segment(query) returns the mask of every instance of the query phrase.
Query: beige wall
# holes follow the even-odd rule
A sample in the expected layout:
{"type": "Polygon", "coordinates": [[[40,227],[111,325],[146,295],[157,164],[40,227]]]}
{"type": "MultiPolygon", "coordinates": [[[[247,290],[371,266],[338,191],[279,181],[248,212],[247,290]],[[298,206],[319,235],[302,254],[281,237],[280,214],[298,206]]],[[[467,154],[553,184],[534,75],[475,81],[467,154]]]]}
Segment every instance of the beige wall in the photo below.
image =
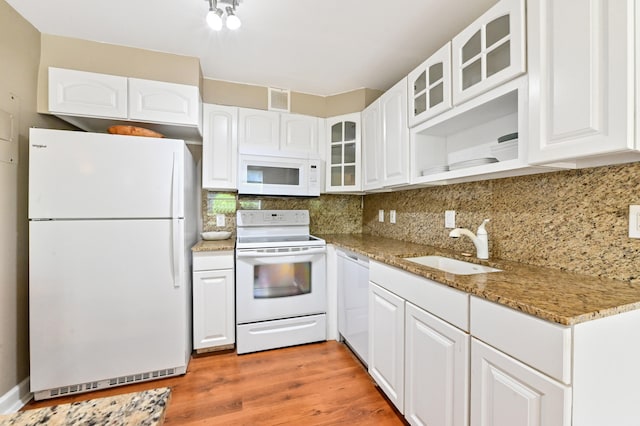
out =
{"type": "Polygon", "coordinates": [[[19,138],[19,154],[17,163],[12,164],[0,162],[0,397],[27,377],[29,373],[28,338],[28,223],[27,219],[28,129],[33,126],[61,128],[67,127],[56,119],[41,116],[36,113],[36,87],[40,49],[40,33],[16,13],[4,0],[0,0],[0,90],[1,97],[13,93],[19,100],[18,128],[19,138]]]}
{"type": "Polygon", "coordinates": [[[47,94],[48,88],[47,71],[49,66],[138,78],[201,86],[202,75],[198,58],[165,53],[109,44],[52,35],[42,34],[41,41],[40,67],[38,77],[38,112],[47,112],[47,94]]]}
{"type": "Polygon", "coordinates": [[[363,222],[364,232],[457,250],[476,253],[473,245],[468,238],[452,239],[444,227],[444,210],[457,210],[456,225],[475,231],[483,219],[491,218],[487,228],[489,234],[490,256],[540,266],[627,281],[640,285],[640,239],[629,239],[628,234],[628,205],[640,203],[640,162],[632,164],[559,172],[381,194],[366,195],[363,222]],[[378,209],[397,210],[397,224],[381,223],[377,221],[378,209]]]}
{"type": "MultiPolygon", "coordinates": [[[[327,97],[295,92],[291,93],[291,104],[290,109],[292,113],[308,115],[324,118],[344,114],[361,111],[381,95],[381,91],[370,89],[359,89],[327,97]]],[[[205,79],[202,87],[203,97],[203,102],[217,104],[267,110],[268,106],[268,87],[209,79],[205,79]]]]}

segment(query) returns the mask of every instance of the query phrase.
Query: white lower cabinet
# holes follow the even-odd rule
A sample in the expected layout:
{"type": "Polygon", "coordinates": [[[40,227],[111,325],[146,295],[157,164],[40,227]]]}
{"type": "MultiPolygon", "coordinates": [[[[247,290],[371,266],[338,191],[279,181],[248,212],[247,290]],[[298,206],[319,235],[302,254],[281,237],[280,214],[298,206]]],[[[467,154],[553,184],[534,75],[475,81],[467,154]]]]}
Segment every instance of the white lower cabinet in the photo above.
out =
{"type": "Polygon", "coordinates": [[[196,351],[204,352],[218,348],[223,349],[230,347],[235,343],[234,256],[233,251],[221,251],[217,252],[194,252],[193,257],[193,347],[196,351]]]}
{"type": "Polygon", "coordinates": [[[542,374],[537,371],[473,338],[471,350],[471,426],[563,426],[571,424],[571,388],[556,381],[542,374]]]}
{"type": "Polygon", "coordinates": [[[369,321],[369,372],[381,389],[412,425],[445,426],[468,426],[469,362],[469,334],[452,324],[452,322],[467,325],[469,295],[429,280],[370,260],[369,321]]]}
{"type": "Polygon", "coordinates": [[[404,395],[404,347],[405,307],[403,299],[373,283],[370,283],[369,298],[369,350],[368,367],[369,373],[399,411],[403,413],[404,395]]]}
{"type": "Polygon", "coordinates": [[[462,426],[468,424],[468,415],[469,335],[412,304],[407,302],[405,308],[406,321],[405,326],[405,416],[411,425],[439,426],[462,426]]]}

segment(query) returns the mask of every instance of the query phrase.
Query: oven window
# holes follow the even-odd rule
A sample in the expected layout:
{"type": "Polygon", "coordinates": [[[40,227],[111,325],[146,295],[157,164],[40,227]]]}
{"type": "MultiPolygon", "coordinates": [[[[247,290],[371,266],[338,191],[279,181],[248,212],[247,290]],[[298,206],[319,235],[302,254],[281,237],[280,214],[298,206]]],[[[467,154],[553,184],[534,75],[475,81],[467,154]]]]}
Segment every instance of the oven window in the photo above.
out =
{"type": "Polygon", "coordinates": [[[254,299],[286,297],[311,293],[311,262],[302,262],[300,263],[292,263],[265,265],[254,265],[254,299]]]}

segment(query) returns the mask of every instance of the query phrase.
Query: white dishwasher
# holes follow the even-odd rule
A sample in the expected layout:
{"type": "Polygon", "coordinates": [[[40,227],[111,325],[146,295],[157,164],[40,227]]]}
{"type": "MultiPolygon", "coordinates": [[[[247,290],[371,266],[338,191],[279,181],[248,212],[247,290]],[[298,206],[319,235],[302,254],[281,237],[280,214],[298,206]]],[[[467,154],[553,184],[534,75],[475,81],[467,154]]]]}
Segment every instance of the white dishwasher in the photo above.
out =
{"type": "Polygon", "coordinates": [[[368,359],[368,303],[369,261],[367,257],[339,249],[337,253],[338,275],[338,327],[339,333],[344,341],[366,366],[368,359]]]}

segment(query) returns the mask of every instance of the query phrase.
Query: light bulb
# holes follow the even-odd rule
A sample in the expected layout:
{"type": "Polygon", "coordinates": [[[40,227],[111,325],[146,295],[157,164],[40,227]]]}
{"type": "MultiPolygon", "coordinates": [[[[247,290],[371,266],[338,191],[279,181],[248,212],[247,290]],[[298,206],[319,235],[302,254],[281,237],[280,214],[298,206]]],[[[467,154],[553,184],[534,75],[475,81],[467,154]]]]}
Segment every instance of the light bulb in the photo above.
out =
{"type": "Polygon", "coordinates": [[[206,20],[207,24],[214,30],[219,32],[222,28],[223,23],[222,22],[222,17],[221,19],[222,12],[219,8],[215,10],[211,10],[207,13],[206,20]]]}
{"type": "Polygon", "coordinates": [[[241,27],[241,22],[239,18],[235,15],[233,9],[227,6],[226,10],[227,14],[226,23],[227,28],[231,30],[235,30],[241,27]]]}

